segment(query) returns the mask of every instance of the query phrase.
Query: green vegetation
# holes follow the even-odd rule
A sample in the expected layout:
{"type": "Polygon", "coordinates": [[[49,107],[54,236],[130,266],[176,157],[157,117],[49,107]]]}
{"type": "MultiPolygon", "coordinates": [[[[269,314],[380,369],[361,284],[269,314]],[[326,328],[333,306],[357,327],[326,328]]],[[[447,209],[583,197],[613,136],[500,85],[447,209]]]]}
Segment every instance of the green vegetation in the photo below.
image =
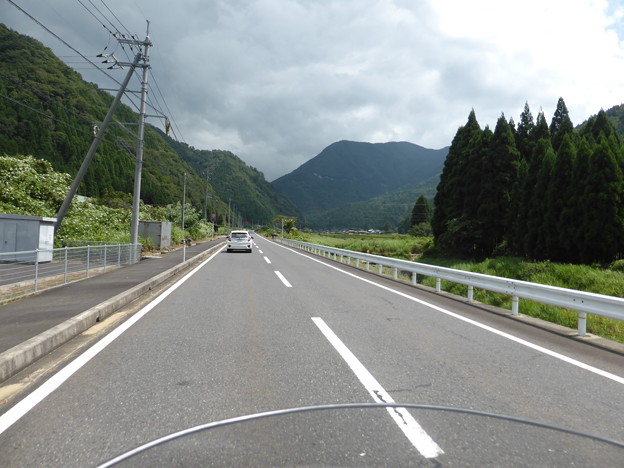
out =
{"type": "MultiPolygon", "coordinates": [[[[29,156],[0,156],[0,212],[36,216],[55,217],[57,208],[68,191],[71,180],[67,174],[55,172],[49,162],[29,156]]],[[[114,242],[130,242],[131,211],[128,206],[124,208],[127,202],[122,195],[110,192],[111,198],[91,198],[83,201],[74,200],[57,234],[55,241],[57,246],[68,240],[80,240],[114,242]]],[[[181,203],[162,206],[141,205],[140,220],[172,221],[172,241],[177,244],[185,237],[202,239],[212,234],[212,226],[203,222],[200,214],[190,203],[185,206],[185,232],[181,228],[181,203]]],[[[142,240],[145,247],[149,247],[147,240],[142,240]]]]}
{"type": "MultiPolygon", "coordinates": [[[[624,297],[624,265],[622,261],[615,262],[607,268],[557,263],[548,261],[540,262],[533,262],[514,257],[501,257],[475,261],[438,256],[435,249],[429,247],[434,243],[431,238],[416,238],[409,236],[391,235],[369,236],[306,234],[304,240],[308,242],[361,252],[369,251],[373,254],[404,259],[418,257],[418,262],[490,275],[619,297],[624,297]]],[[[530,301],[521,301],[520,313],[575,329],[577,325],[577,312],[530,301]]],[[[588,316],[587,325],[587,332],[609,339],[624,342],[624,322],[596,316],[588,316]]],[[[475,289],[474,293],[475,301],[511,310],[511,296],[475,289]]],[[[463,285],[442,281],[442,290],[465,297],[467,293],[467,287],[463,285]]],[[[419,283],[434,288],[435,278],[419,277],[419,283]]]]}
{"type": "Polygon", "coordinates": [[[392,234],[386,235],[350,235],[334,234],[330,235],[316,234],[305,234],[302,240],[309,242],[349,250],[360,252],[367,252],[372,254],[408,260],[412,260],[419,257],[428,248],[432,246],[433,242],[431,238],[392,234]]]}
{"type": "Polygon", "coordinates": [[[574,130],[563,99],[559,99],[551,124],[547,125],[543,112],[539,113],[535,122],[526,103],[517,128],[512,120],[508,122],[503,115],[498,119],[494,132],[479,127],[474,111],[470,112],[467,124],[459,129],[449,150],[434,202],[435,208],[432,225],[436,245],[450,254],[470,258],[482,258],[504,254],[536,259],[589,264],[595,262],[607,264],[624,256],[624,151],[621,138],[606,113],[601,111],[578,130],[574,130]]]}

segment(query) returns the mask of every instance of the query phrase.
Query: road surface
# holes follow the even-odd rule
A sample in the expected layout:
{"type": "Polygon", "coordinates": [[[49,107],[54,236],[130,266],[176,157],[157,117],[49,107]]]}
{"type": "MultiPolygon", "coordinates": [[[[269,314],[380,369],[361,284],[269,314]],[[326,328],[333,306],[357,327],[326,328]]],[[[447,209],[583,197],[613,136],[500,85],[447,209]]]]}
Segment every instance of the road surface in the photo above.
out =
{"type": "Polygon", "coordinates": [[[0,466],[98,466],[120,454],[171,433],[217,421],[285,409],[328,405],[309,411],[274,415],[196,432],[159,445],[122,462],[117,466],[472,466],[478,467],[623,466],[624,448],[558,430],[520,423],[519,418],[624,442],[624,357],[491,313],[454,299],[394,282],[338,263],[286,248],[256,235],[253,254],[218,252],[33,391],[0,412],[0,466]],[[422,408],[350,408],[341,405],[390,403],[418,405],[422,408]],[[489,417],[485,413],[517,418],[513,420],[489,417]]]}

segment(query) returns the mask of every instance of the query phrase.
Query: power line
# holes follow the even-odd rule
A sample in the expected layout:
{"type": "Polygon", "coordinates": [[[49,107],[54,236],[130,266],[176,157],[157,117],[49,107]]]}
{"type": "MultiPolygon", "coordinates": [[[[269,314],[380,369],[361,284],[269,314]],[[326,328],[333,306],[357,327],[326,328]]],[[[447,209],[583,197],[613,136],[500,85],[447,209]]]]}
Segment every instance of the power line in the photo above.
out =
{"type": "MultiPolygon", "coordinates": [[[[71,50],[78,54],[82,59],[91,64],[93,68],[103,73],[109,78],[119,85],[122,84],[98,65],[71,45],[48,27],[18,5],[12,0],[6,0],[20,11],[71,50]]],[[[95,6],[91,0],[88,1],[100,14],[116,31],[114,34],[81,0],[77,1],[114,37],[118,38],[119,33],[124,39],[126,35],[120,34],[118,29],[102,11],[95,6]]],[[[135,38],[103,0],[100,1],[115,19],[128,34],[131,38],[135,38]]],[[[156,105],[148,103],[146,104],[164,117],[168,116],[159,108],[161,104],[157,102],[156,105]]],[[[135,102],[130,94],[126,92],[125,95],[130,104],[139,112],[139,107],[135,102]]],[[[171,112],[164,98],[156,80],[154,80],[158,91],[169,114],[171,117],[171,112]]],[[[181,137],[184,142],[184,138],[175,120],[170,118],[181,137]]],[[[125,54],[128,56],[123,44],[121,44],[125,54]]],[[[84,70],[90,68],[80,68],[84,70]]]]}
{"type": "Polygon", "coordinates": [[[85,60],[95,67],[109,78],[119,85],[121,85],[121,83],[102,69],[95,63],[89,59],[84,55],[51,30],[41,22],[35,18],[12,0],[6,0],[11,4],[30,19],[36,23],[66,46],[76,53],[85,60]]]}
{"type": "Polygon", "coordinates": [[[152,77],[158,91],[161,97],[170,118],[171,122],[173,122],[174,126],[178,131],[179,135],[180,133],[180,138],[177,138],[177,137],[174,130],[174,136],[176,136],[176,139],[185,142],[185,140],[178,126],[168,105],[167,104],[165,99],[161,91],[155,76],[154,77],[154,73],[152,73],[152,77]]]}
{"type": "MultiPolygon", "coordinates": [[[[106,4],[104,1],[105,0],[101,0],[101,2],[106,8],[113,16],[119,23],[122,27],[124,29],[125,29],[129,36],[129,37],[134,38],[135,38],[125,26],[114,13],[106,4]]],[[[89,0],[91,2],[92,4],[91,0],[89,0]]],[[[132,51],[132,46],[131,49],[132,51]]]]}
{"type": "MultiPolygon", "coordinates": [[[[114,35],[113,31],[112,31],[88,8],[81,0],[77,0],[85,9],[109,32],[109,34],[114,35]]],[[[99,11],[96,6],[96,9],[99,13],[99,11]]],[[[114,29],[114,25],[111,24],[113,27],[114,29]]],[[[106,17],[103,18],[107,19],[106,17]]]]}

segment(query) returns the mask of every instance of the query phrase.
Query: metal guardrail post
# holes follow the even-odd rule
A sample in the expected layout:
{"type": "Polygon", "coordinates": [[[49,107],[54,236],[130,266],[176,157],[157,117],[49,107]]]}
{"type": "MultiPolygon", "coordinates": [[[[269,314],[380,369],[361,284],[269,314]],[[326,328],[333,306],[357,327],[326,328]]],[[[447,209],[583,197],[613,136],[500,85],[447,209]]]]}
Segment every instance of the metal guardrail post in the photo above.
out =
{"type": "Polygon", "coordinates": [[[64,284],[67,284],[68,272],[68,248],[66,247],[64,247],[64,284]]]}
{"type": "Polygon", "coordinates": [[[511,308],[512,315],[516,315],[516,317],[519,313],[519,300],[518,296],[512,296],[512,310],[511,308]]]}
{"type": "Polygon", "coordinates": [[[441,278],[436,278],[436,292],[441,292],[441,278]]]}
{"type": "Polygon", "coordinates": [[[383,273],[383,265],[381,263],[378,265],[379,269],[378,267],[378,272],[381,276],[383,273]]]}
{"type": "Polygon", "coordinates": [[[393,279],[397,280],[398,278],[398,269],[399,268],[395,267],[393,269],[393,279]]]}
{"type": "Polygon", "coordinates": [[[474,301],[474,287],[471,285],[469,285],[468,288],[467,299],[468,297],[468,302],[473,303],[474,301]]]}
{"type": "Polygon", "coordinates": [[[578,315],[578,335],[581,336],[586,336],[587,317],[587,313],[585,312],[579,312],[578,315]]]}
{"type": "Polygon", "coordinates": [[[417,276],[418,276],[416,272],[412,272],[411,278],[412,280],[412,285],[417,285],[417,276]]]}
{"type": "Polygon", "coordinates": [[[118,247],[118,257],[117,266],[120,267],[121,267],[121,243],[118,247]]]}
{"type": "Polygon", "coordinates": [[[38,290],[38,280],[39,260],[39,249],[35,249],[35,272],[34,287],[34,291],[37,292],[38,290]]]}
{"type": "Polygon", "coordinates": [[[104,245],[104,272],[106,272],[107,258],[107,247],[108,246],[104,245]]]}
{"type": "Polygon", "coordinates": [[[90,268],[90,247],[88,244],[87,249],[87,264],[86,273],[86,277],[89,278],[90,268]]]}
{"type": "Polygon", "coordinates": [[[358,259],[356,259],[356,268],[359,268],[360,264],[360,260],[358,259]]]}

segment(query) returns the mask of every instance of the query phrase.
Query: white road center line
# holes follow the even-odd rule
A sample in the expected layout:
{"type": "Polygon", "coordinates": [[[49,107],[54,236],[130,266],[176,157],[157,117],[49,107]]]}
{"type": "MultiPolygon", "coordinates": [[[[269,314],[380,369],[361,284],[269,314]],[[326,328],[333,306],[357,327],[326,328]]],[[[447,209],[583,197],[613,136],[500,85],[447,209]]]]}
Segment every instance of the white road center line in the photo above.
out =
{"type": "MultiPolygon", "coordinates": [[[[392,398],[372,375],[321,318],[313,316],[312,320],[349,366],[373,398],[378,403],[395,403],[392,398]]],[[[444,453],[443,451],[437,444],[424,430],[405,408],[387,408],[387,411],[408,439],[421,454],[427,458],[434,458],[444,453]]]]}
{"type": "Polygon", "coordinates": [[[293,287],[279,271],[274,271],[274,272],[286,287],[293,287]]]}
{"type": "Polygon", "coordinates": [[[265,261],[269,264],[271,264],[271,261],[267,258],[269,257],[264,256],[265,261]]]}

